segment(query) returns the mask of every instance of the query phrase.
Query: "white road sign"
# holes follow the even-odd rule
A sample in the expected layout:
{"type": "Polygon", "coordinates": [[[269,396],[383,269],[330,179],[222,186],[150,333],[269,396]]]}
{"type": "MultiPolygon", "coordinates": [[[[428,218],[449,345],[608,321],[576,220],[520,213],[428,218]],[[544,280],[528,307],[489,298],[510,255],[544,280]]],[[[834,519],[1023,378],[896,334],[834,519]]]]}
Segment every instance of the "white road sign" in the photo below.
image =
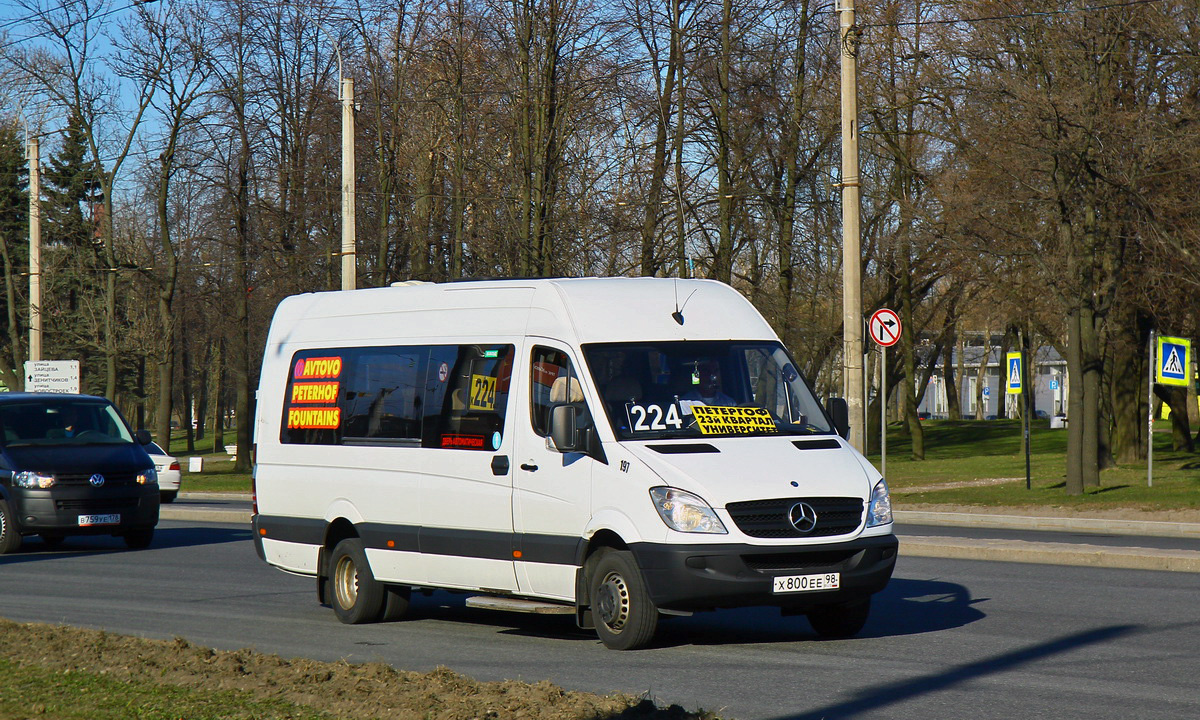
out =
{"type": "Polygon", "coordinates": [[[25,375],[25,392],[80,393],[80,365],[78,360],[62,361],[28,361],[24,363],[25,375]]]}
{"type": "Polygon", "coordinates": [[[875,342],[884,347],[889,347],[898,343],[902,330],[902,326],[899,318],[895,311],[887,308],[881,308],[871,315],[868,325],[869,333],[875,342]]]}

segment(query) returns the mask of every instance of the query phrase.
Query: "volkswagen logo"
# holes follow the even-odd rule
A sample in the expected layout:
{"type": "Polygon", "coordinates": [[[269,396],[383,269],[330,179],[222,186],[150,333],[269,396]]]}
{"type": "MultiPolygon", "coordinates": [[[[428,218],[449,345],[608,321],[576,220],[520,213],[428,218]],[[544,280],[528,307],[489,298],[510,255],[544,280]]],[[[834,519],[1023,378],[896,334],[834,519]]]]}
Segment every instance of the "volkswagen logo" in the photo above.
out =
{"type": "Polygon", "coordinates": [[[812,531],[817,526],[817,514],[814,508],[806,502],[800,502],[795,504],[789,509],[788,516],[789,522],[798,532],[806,534],[812,531]]]}
{"type": "Polygon", "coordinates": [[[105,483],[105,477],[98,473],[92,475],[89,479],[90,484],[95,487],[102,487],[105,483]]]}

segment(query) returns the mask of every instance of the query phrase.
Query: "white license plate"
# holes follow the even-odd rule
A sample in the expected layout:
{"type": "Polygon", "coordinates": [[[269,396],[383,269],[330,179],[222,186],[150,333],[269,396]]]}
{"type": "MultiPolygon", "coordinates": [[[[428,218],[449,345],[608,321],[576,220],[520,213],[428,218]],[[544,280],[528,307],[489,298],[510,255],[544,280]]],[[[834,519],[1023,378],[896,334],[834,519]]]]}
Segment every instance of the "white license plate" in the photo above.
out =
{"type": "Polygon", "coordinates": [[[104,514],[100,515],[78,515],[78,525],[81,527],[87,526],[102,525],[119,524],[121,519],[120,514],[104,514]]]}
{"type": "Polygon", "coordinates": [[[824,573],[820,574],[775,577],[773,590],[774,594],[786,593],[805,592],[836,589],[840,588],[840,573],[824,573]]]}

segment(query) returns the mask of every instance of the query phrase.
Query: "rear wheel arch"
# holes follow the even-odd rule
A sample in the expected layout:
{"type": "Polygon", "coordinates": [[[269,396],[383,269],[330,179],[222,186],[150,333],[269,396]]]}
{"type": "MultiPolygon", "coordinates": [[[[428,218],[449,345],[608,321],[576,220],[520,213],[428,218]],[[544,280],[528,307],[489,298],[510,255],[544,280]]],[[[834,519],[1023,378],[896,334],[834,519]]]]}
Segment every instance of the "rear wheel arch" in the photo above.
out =
{"type": "Polygon", "coordinates": [[[334,547],[344,539],[360,537],[352,521],[340,516],[326,525],[323,543],[318,550],[317,567],[317,581],[318,601],[322,604],[327,604],[329,600],[327,591],[328,571],[328,561],[334,547]]]}

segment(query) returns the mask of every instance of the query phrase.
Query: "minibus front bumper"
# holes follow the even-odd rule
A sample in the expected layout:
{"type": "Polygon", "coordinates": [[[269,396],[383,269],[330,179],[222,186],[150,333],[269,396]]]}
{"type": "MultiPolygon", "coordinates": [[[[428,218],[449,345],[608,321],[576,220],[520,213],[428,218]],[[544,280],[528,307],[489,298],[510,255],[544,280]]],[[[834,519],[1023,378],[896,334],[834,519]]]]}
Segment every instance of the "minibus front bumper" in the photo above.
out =
{"type": "Polygon", "coordinates": [[[742,544],[703,544],[681,545],[653,543],[634,543],[630,547],[641,569],[653,602],[661,609],[686,611],[749,606],[772,606],[801,610],[807,608],[862,599],[883,589],[891,577],[897,557],[898,541],[894,534],[817,545],[765,546],[742,544]],[[776,577],[823,575],[837,572],[839,579],[838,588],[782,593],[773,591],[776,577]]]}

